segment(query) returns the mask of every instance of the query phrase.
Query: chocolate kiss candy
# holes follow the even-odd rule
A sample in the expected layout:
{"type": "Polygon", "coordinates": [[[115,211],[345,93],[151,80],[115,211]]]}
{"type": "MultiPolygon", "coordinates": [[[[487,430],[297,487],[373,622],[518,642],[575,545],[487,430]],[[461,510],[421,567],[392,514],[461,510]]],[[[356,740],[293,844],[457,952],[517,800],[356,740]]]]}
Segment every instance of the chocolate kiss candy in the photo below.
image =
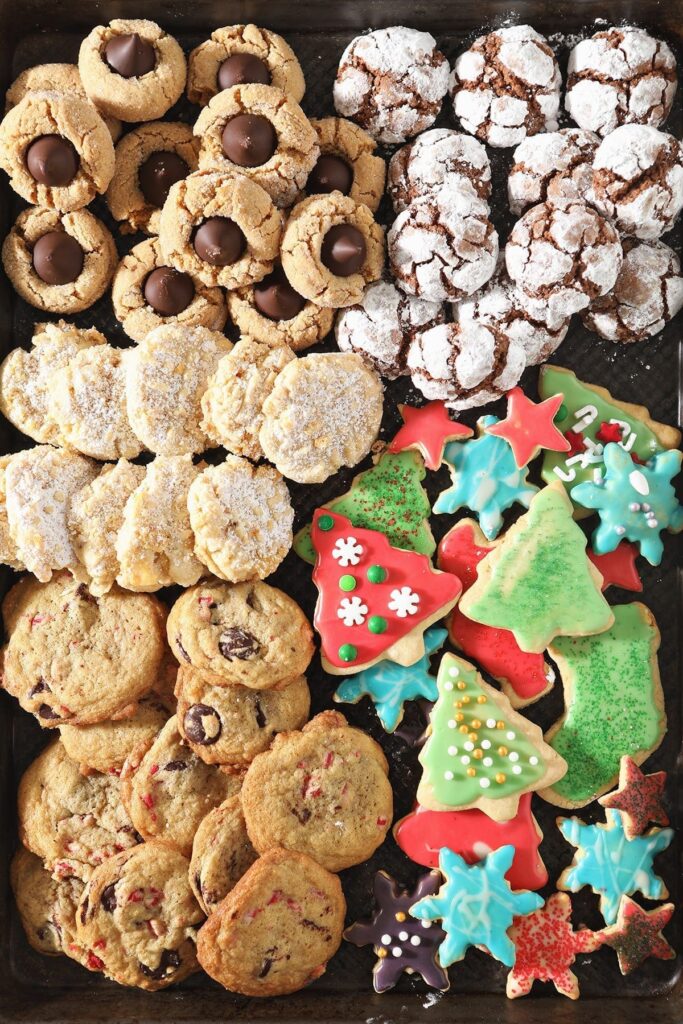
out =
{"type": "Polygon", "coordinates": [[[261,314],[274,321],[284,321],[292,319],[304,308],[306,301],[301,295],[292,288],[281,267],[278,267],[261,281],[254,285],[254,304],[261,314]]]}
{"type": "Polygon", "coordinates": [[[199,258],[213,266],[224,267],[237,261],[246,249],[246,239],[243,233],[236,223],[227,217],[214,217],[206,220],[194,231],[193,246],[199,258]]]}
{"type": "Polygon", "coordinates": [[[195,292],[193,281],[190,276],[169,267],[164,266],[153,270],[148,276],[144,284],[143,293],[145,300],[156,312],[165,317],[177,315],[186,309],[193,300],[195,292]]]}
{"type": "Polygon", "coordinates": [[[32,259],[34,269],[39,278],[46,283],[52,285],[63,285],[75,281],[81,273],[84,261],[83,249],[75,238],[63,231],[53,231],[45,234],[36,241],[33,248],[32,259]]]}
{"type": "Polygon", "coordinates": [[[138,173],[139,185],[145,199],[150,205],[159,208],[163,206],[172,185],[186,177],[189,171],[187,163],[177,154],[171,151],[159,151],[151,154],[140,166],[138,173]]]}
{"type": "Polygon", "coordinates": [[[346,160],[335,154],[322,154],[310,174],[306,186],[306,193],[311,194],[326,194],[335,191],[339,191],[346,195],[350,193],[354,177],[352,169],[346,160]]]}
{"type": "Polygon", "coordinates": [[[342,277],[348,277],[358,272],[362,267],[366,258],[366,245],[364,237],[361,231],[351,224],[343,223],[333,226],[324,237],[321,249],[321,258],[324,266],[337,276],[342,277]]]}
{"type": "Polygon", "coordinates": [[[120,76],[127,79],[143,76],[154,70],[156,63],[156,52],[154,46],[148,41],[143,39],[136,33],[113,36],[107,43],[104,50],[104,54],[107,64],[120,76]]]}
{"type": "Polygon", "coordinates": [[[268,119],[260,115],[239,114],[227,122],[222,134],[222,148],[226,157],[236,165],[244,167],[257,167],[267,162],[277,149],[277,137],[272,124],[268,119]]]}
{"type": "Polygon", "coordinates": [[[224,60],[219,67],[217,75],[217,86],[222,90],[241,84],[262,84],[269,85],[271,81],[271,74],[266,64],[254,54],[241,52],[233,54],[224,60]]]}
{"type": "Polygon", "coordinates": [[[29,146],[26,152],[26,164],[30,174],[38,183],[51,187],[60,187],[68,185],[73,179],[78,171],[80,163],[79,155],[70,141],[58,135],[47,134],[36,138],[29,146]]]}

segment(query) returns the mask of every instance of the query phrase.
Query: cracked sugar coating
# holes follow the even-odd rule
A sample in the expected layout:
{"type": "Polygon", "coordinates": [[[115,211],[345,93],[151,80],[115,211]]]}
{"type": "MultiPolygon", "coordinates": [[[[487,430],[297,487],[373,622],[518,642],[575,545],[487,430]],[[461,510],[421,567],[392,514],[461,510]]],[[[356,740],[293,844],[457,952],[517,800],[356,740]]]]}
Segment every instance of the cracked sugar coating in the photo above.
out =
{"type": "MultiPolygon", "coordinates": [[[[375,214],[383,197],[386,174],[386,167],[384,159],[376,154],[377,144],[370,134],[351,121],[342,118],[329,117],[321,119],[311,119],[310,123],[317,134],[321,155],[333,154],[341,157],[349,166],[352,172],[352,183],[348,194],[355,202],[364,204],[375,214]]],[[[306,194],[316,194],[313,189],[306,194]]]]}
{"type": "Polygon", "coordinates": [[[570,52],[565,103],[566,110],[579,126],[605,137],[620,125],[633,122],[658,127],[665,121],[671,109],[677,85],[676,63],[674,55],[666,42],[654,38],[644,29],[633,26],[625,26],[598,32],[591,37],[580,41],[570,52]]]}
{"type": "Polygon", "coordinates": [[[672,136],[647,125],[627,124],[618,128],[604,139],[596,151],[593,166],[594,201],[597,208],[614,222],[617,229],[623,234],[647,240],[658,238],[673,226],[683,206],[683,145],[672,136]]]}
{"type": "Polygon", "coordinates": [[[526,136],[557,129],[560,99],[561,77],[556,58],[545,38],[528,25],[503,28],[478,38],[471,47],[457,58],[450,80],[450,88],[455,113],[464,129],[494,147],[508,147],[518,145],[526,136]]]}
{"type": "Polygon", "coordinates": [[[511,212],[519,215],[529,206],[546,201],[578,200],[592,202],[592,161],[600,139],[595,133],[574,128],[566,128],[556,132],[542,133],[523,140],[513,154],[513,165],[508,176],[508,195],[511,212]]]}
{"type": "Polygon", "coordinates": [[[307,355],[288,364],[277,377],[272,391],[263,406],[264,421],[258,436],[266,457],[273,462],[284,476],[301,483],[321,483],[343,466],[355,466],[367,454],[379,431],[383,409],[383,389],[378,376],[354,353],[307,355]]]}
{"type": "MultiPolygon", "coordinates": [[[[254,862],[258,856],[252,846],[247,833],[239,796],[230,797],[206,816],[199,826],[194,839],[189,874],[190,885],[202,909],[207,916],[213,912],[254,862]]],[[[222,691],[228,691],[232,687],[224,687],[222,691]]]]}
{"type": "Polygon", "coordinates": [[[440,304],[405,294],[391,282],[378,281],[368,287],[360,303],[342,310],[335,327],[336,339],[340,351],[357,353],[370,368],[391,380],[407,374],[406,359],[407,349],[418,330],[443,321],[445,317],[444,307],[440,304]]]}
{"type": "Polygon", "coordinates": [[[607,340],[625,343],[640,341],[658,334],[683,306],[683,279],[680,262],[675,252],[661,241],[631,242],[625,245],[625,258],[614,288],[605,296],[594,301],[582,314],[583,324],[607,340]]]}
{"type": "Polygon", "coordinates": [[[396,26],[374,31],[353,39],[342,54],[333,90],[335,108],[340,115],[351,118],[381,143],[400,144],[431,126],[438,114],[448,87],[449,66],[431,34],[402,26],[396,26]]]}
{"type": "Polygon", "coordinates": [[[458,188],[470,191],[482,200],[488,200],[491,192],[491,168],[487,153],[483,145],[468,135],[448,129],[432,129],[397,151],[390,160],[388,174],[388,190],[396,213],[402,212],[414,200],[437,193],[458,188]]]}
{"type": "Polygon", "coordinates": [[[591,207],[578,201],[559,204],[541,203],[529,209],[513,227],[505,251],[507,271],[522,295],[534,301],[544,301],[551,321],[565,318],[587,306],[591,300],[607,293],[614,286],[623,258],[621,243],[615,227],[591,207]]]}
{"type": "Polygon", "coordinates": [[[82,774],[96,772],[120,774],[126,758],[139,747],[148,748],[174,711],[174,702],[168,698],[163,699],[154,692],[141,698],[133,715],[116,720],[109,720],[87,726],[60,725],[60,736],[68,756],[78,763],[82,774]]]}
{"type": "Polygon", "coordinates": [[[457,323],[441,324],[417,334],[408,350],[407,365],[414,385],[428,400],[443,400],[450,409],[461,410],[483,405],[496,400],[517,384],[527,364],[525,350],[522,343],[496,328],[472,321],[464,325],[457,323]]]}
{"type": "Polygon", "coordinates": [[[460,187],[416,200],[396,218],[387,236],[389,260],[394,278],[404,291],[434,302],[454,301],[475,292],[494,274],[499,249],[498,236],[488,216],[488,204],[460,187]]]}
{"type": "MultiPolygon", "coordinates": [[[[19,103],[28,92],[41,92],[48,91],[75,94],[87,100],[88,98],[81,81],[77,65],[65,63],[50,63],[29,67],[20,73],[6,92],[4,108],[8,111],[19,103]]],[[[123,124],[116,118],[107,116],[98,111],[106,124],[114,144],[120,138],[123,124]]]]}

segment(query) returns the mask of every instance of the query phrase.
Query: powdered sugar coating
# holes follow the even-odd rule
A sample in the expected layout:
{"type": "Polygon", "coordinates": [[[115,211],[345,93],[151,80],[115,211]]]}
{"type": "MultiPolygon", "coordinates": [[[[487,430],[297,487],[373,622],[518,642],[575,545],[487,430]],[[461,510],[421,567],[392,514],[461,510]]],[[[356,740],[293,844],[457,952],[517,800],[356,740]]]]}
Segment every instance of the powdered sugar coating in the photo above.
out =
{"type": "Polygon", "coordinates": [[[508,176],[508,195],[511,212],[519,214],[529,206],[543,201],[574,200],[592,201],[592,160],[600,140],[595,133],[574,128],[568,128],[555,132],[544,133],[526,138],[516,149],[513,155],[513,165],[508,176]]]}
{"type": "Polygon", "coordinates": [[[627,26],[602,31],[577,43],[570,53],[565,104],[567,111],[579,126],[605,136],[622,124],[634,122],[659,127],[669,114],[677,87],[676,64],[674,55],[666,42],[654,38],[641,27],[627,26]]]}
{"type": "Polygon", "coordinates": [[[401,26],[395,26],[371,32],[353,39],[342,55],[333,91],[335,107],[340,115],[351,118],[368,131],[377,141],[399,145],[430,126],[438,114],[448,87],[449,64],[437,48],[432,34],[401,26]]]}
{"type": "Polygon", "coordinates": [[[372,284],[368,287],[361,303],[347,308],[340,313],[335,326],[336,339],[340,351],[357,353],[367,365],[382,375],[393,380],[408,373],[406,362],[407,349],[417,330],[444,321],[445,311],[441,304],[405,294],[392,283],[381,281],[372,284]]]}
{"type": "Polygon", "coordinates": [[[6,470],[14,455],[2,455],[0,459],[0,563],[8,565],[17,570],[21,570],[25,568],[19,557],[16,545],[10,534],[6,503],[6,470]]]}
{"type": "Polygon", "coordinates": [[[683,308],[683,280],[679,258],[670,247],[659,241],[628,243],[625,247],[625,258],[614,288],[608,295],[596,300],[582,315],[584,325],[607,340],[625,343],[637,342],[656,335],[683,308]]]}
{"type": "Polygon", "coordinates": [[[387,179],[388,190],[396,213],[402,212],[412,201],[444,190],[449,191],[454,188],[469,190],[481,199],[488,200],[491,192],[491,168],[487,153],[483,145],[468,135],[448,129],[431,129],[397,151],[390,160],[387,179]]]}
{"type": "Polygon", "coordinates": [[[604,139],[596,151],[593,166],[594,201],[597,208],[613,220],[620,233],[647,240],[658,238],[672,227],[683,205],[683,145],[672,136],[648,125],[628,124],[618,128],[604,139]]]}
{"type": "Polygon", "coordinates": [[[487,204],[467,191],[457,188],[415,201],[396,218],[388,234],[388,251],[392,272],[398,284],[404,291],[434,302],[453,301],[473,293],[494,274],[498,250],[498,236],[489,219],[487,204]]]}
{"type": "Polygon", "coordinates": [[[455,112],[464,129],[494,147],[517,146],[527,135],[556,130],[560,99],[561,76],[554,53],[543,36],[527,25],[502,28],[477,39],[468,50],[457,58],[450,80],[450,88],[455,112]]]}

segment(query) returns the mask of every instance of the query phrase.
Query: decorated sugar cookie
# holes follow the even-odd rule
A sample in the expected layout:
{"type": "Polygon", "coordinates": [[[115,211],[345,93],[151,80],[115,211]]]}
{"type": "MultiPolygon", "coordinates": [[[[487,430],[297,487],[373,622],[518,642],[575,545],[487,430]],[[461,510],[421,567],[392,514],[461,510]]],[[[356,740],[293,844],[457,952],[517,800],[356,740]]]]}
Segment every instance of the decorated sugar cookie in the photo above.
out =
{"type": "Polygon", "coordinates": [[[366,669],[385,658],[404,666],[414,665],[425,654],[424,631],[452,608],[461,593],[461,585],[456,576],[435,570],[427,557],[421,554],[392,547],[384,536],[376,531],[354,527],[347,517],[319,508],[314,515],[311,537],[317,557],[312,579],[320,592],[313,621],[322,640],[322,661],[324,669],[333,674],[349,674],[366,669]]]}
{"type": "Polygon", "coordinates": [[[544,743],[540,728],[515,711],[506,697],[484,681],[473,665],[451,653],[442,657],[437,680],[439,696],[430,716],[430,735],[419,756],[424,772],[417,791],[418,804],[434,810],[478,808],[497,821],[507,821],[516,815],[521,794],[554,784],[566,771],[565,761],[544,743]]]}
{"type": "Polygon", "coordinates": [[[515,947],[507,933],[515,918],[529,914],[543,905],[543,900],[538,894],[526,891],[512,892],[505,876],[510,867],[514,854],[514,848],[508,845],[494,851],[474,865],[468,865],[462,857],[447,848],[441,850],[438,866],[446,882],[435,895],[424,898],[411,907],[410,915],[424,922],[441,921],[446,937],[439,950],[439,960],[446,967],[461,960],[470,946],[482,947],[494,958],[511,967],[515,962],[515,947]]]}
{"type": "Polygon", "coordinates": [[[662,771],[645,776],[631,756],[625,755],[621,758],[618,789],[601,797],[599,803],[606,808],[612,808],[621,812],[625,836],[629,839],[642,834],[650,823],[665,826],[669,824],[669,818],[663,803],[664,791],[667,774],[662,771]]]}
{"type": "Polygon", "coordinates": [[[505,419],[486,428],[488,433],[505,439],[511,446],[517,467],[522,468],[535,458],[542,449],[566,453],[570,448],[570,443],[554,423],[554,419],[565,397],[561,393],[552,396],[540,403],[535,403],[524,395],[521,387],[515,387],[507,394],[507,414],[505,419]]]}
{"type": "Polygon", "coordinates": [[[527,508],[538,487],[527,482],[527,470],[517,468],[512,448],[507,441],[488,432],[499,422],[494,416],[483,416],[477,422],[478,438],[461,443],[449,444],[445,451],[445,461],[451,466],[452,486],[440,494],[433,508],[434,513],[453,513],[465,507],[476,513],[483,533],[490,540],[497,536],[503,524],[503,512],[518,503],[527,508]]]}
{"type": "Polygon", "coordinates": [[[632,592],[642,592],[643,585],[636,566],[637,550],[635,546],[627,541],[621,541],[613,551],[602,554],[596,554],[592,549],[588,549],[588,557],[603,577],[602,588],[603,592],[613,585],[632,592]]]}
{"type": "Polygon", "coordinates": [[[660,564],[663,553],[663,543],[659,532],[666,530],[675,534],[683,529],[683,505],[679,504],[671,479],[679,473],[683,456],[683,452],[674,450],[657,453],[647,464],[634,465],[630,455],[619,444],[608,443],[603,450],[604,470],[602,475],[572,487],[570,493],[572,498],[586,508],[598,510],[601,522],[592,535],[592,547],[599,555],[614,551],[623,538],[637,543],[641,554],[653,565],[660,564]]]}
{"type": "Polygon", "coordinates": [[[452,420],[443,401],[433,401],[419,408],[399,404],[398,408],[404,423],[389,445],[389,451],[394,453],[417,448],[424,459],[425,465],[432,470],[438,470],[442,464],[444,449],[447,442],[461,440],[471,437],[473,433],[472,428],[452,420]]]}
{"type": "Polygon", "coordinates": [[[673,904],[669,903],[647,912],[627,896],[622,896],[620,903],[616,923],[602,930],[603,943],[616,951],[622,976],[636,969],[649,957],[666,960],[674,959],[676,955],[675,951],[663,936],[662,931],[669,922],[675,909],[673,904]]]}
{"type": "MultiPolygon", "coordinates": [[[[521,650],[512,632],[476,622],[462,613],[460,607],[455,606],[446,620],[451,641],[460,650],[498,680],[513,707],[518,708],[536,701],[553,687],[554,673],[542,654],[526,653],[521,650]]],[[[495,547],[498,542],[488,542],[475,522],[469,518],[459,521],[439,543],[437,565],[443,570],[454,573],[461,581],[464,594],[477,578],[479,564],[495,547]]]]}
{"type": "Polygon", "coordinates": [[[393,831],[396,843],[409,858],[419,864],[432,868],[438,867],[440,848],[447,847],[462,857],[469,864],[476,863],[492,851],[506,845],[512,845],[515,851],[511,866],[505,876],[513,890],[524,889],[537,890],[548,882],[548,874],[538,850],[543,836],[531,810],[531,793],[524,793],[520,798],[517,814],[507,822],[497,822],[477,808],[461,811],[433,811],[419,805],[408,815],[395,824],[393,831]]]}
{"type": "Polygon", "coordinates": [[[444,930],[436,923],[418,921],[410,915],[411,908],[422,899],[436,894],[442,881],[439,872],[433,871],[423,876],[411,892],[399,889],[397,883],[385,871],[378,871],[374,881],[375,912],[369,920],[356,922],[344,931],[344,939],[358,946],[373,945],[378,960],[373,970],[373,983],[376,992],[381,993],[393,988],[403,973],[419,974],[429,986],[444,992],[449,988],[449,976],[438,960],[439,949],[446,936],[444,930]]]}
{"type": "Polygon", "coordinates": [[[542,653],[555,636],[578,636],[599,633],[609,628],[615,618],[601,591],[602,578],[586,555],[586,537],[572,518],[572,506],[560,482],[542,489],[533,499],[528,512],[509,528],[499,545],[480,563],[476,580],[463,597],[460,607],[463,614],[483,624],[512,631],[522,652],[542,653]]]}
{"type": "Polygon", "coordinates": [[[644,835],[628,840],[625,835],[621,815],[617,810],[607,810],[607,824],[588,825],[577,818],[558,819],[558,826],[565,839],[577,849],[573,862],[561,875],[557,883],[557,888],[575,893],[587,884],[600,898],[600,910],[608,926],[616,922],[621,897],[639,892],[647,899],[661,900],[669,896],[664,882],[654,872],[653,862],[656,855],[668,847],[674,836],[672,828],[654,829],[644,835]]]}

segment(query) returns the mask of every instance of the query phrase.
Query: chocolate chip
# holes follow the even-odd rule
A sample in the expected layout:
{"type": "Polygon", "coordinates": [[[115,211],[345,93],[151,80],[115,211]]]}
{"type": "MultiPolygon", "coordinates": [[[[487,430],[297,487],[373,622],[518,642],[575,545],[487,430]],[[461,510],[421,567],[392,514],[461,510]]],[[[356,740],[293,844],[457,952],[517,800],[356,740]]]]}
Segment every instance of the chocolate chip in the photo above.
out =
{"type": "Polygon", "coordinates": [[[311,194],[327,194],[338,190],[347,196],[350,192],[354,178],[353,170],[347,161],[335,154],[322,154],[310,174],[306,186],[306,193],[311,194]]]}
{"type": "Polygon", "coordinates": [[[89,900],[87,895],[85,895],[82,900],[79,913],[80,913],[80,919],[82,924],[85,925],[87,918],[87,914],[89,906],[89,900]]]}
{"type": "Polygon", "coordinates": [[[163,770],[173,772],[186,770],[188,766],[187,762],[180,760],[173,760],[164,765],[163,770]]]}
{"type": "Polygon", "coordinates": [[[243,254],[247,244],[245,235],[234,221],[226,217],[212,217],[203,222],[195,231],[193,239],[193,246],[198,257],[213,266],[222,267],[235,263],[243,254]]]}
{"type": "Polygon", "coordinates": [[[80,583],[76,591],[77,596],[88,603],[97,604],[97,598],[93,595],[90,592],[84,583],[80,583]]]}
{"type": "Polygon", "coordinates": [[[51,692],[50,688],[46,682],[41,678],[29,692],[27,697],[30,699],[41,693],[46,692],[51,692]]]}
{"type": "Polygon", "coordinates": [[[189,166],[177,153],[170,151],[158,151],[151,154],[139,167],[138,178],[140,189],[147,203],[158,208],[162,207],[173,184],[185,178],[189,172],[189,166]]]}
{"type": "Polygon", "coordinates": [[[32,265],[39,278],[48,285],[64,285],[76,281],[82,272],[84,261],[84,252],[78,241],[72,236],[63,231],[51,231],[40,237],[34,244],[32,254],[32,265]]]}
{"type": "Polygon", "coordinates": [[[229,661],[234,659],[243,660],[248,660],[255,656],[261,648],[257,640],[251,633],[236,627],[231,627],[223,632],[219,638],[218,645],[221,655],[229,661]]]}
{"type": "Polygon", "coordinates": [[[65,187],[73,180],[77,173],[80,165],[80,158],[75,148],[69,140],[58,135],[47,134],[38,137],[28,147],[25,157],[27,169],[37,183],[50,187],[65,187]]]}
{"type": "Polygon", "coordinates": [[[277,137],[273,124],[264,116],[251,114],[239,114],[229,120],[222,133],[222,148],[225,155],[232,163],[244,167],[256,167],[265,164],[271,157],[277,148],[277,137]]]}
{"type": "Polygon", "coordinates": [[[264,714],[259,700],[256,697],[254,708],[256,720],[258,726],[261,730],[266,726],[267,722],[266,716],[264,714]]]}
{"type": "Polygon", "coordinates": [[[303,825],[309,821],[311,817],[311,812],[308,808],[304,808],[300,811],[295,808],[291,808],[292,812],[299,822],[303,825]]]}
{"type": "Polygon", "coordinates": [[[43,702],[38,709],[38,713],[39,717],[45,720],[56,720],[62,717],[57,713],[47,704],[43,702]]]}
{"type": "Polygon", "coordinates": [[[148,276],[143,287],[143,294],[146,302],[162,317],[168,317],[177,315],[184,311],[191,303],[195,294],[195,289],[191,276],[169,267],[163,266],[152,271],[148,276]]]}
{"type": "Polygon", "coordinates": [[[175,643],[177,648],[183,658],[189,663],[191,663],[190,657],[184,647],[179,636],[176,636],[175,643]]]}
{"type": "Polygon", "coordinates": [[[115,890],[116,883],[113,883],[103,888],[100,899],[101,904],[105,911],[112,913],[116,909],[117,905],[115,890]]]}
{"type": "Polygon", "coordinates": [[[321,259],[325,267],[337,276],[345,278],[357,273],[362,267],[366,259],[367,251],[365,239],[361,231],[353,225],[346,223],[333,225],[324,237],[321,249],[321,259]]]}
{"type": "Polygon", "coordinates": [[[115,35],[107,43],[104,49],[104,57],[110,68],[122,77],[126,79],[134,78],[143,76],[154,70],[156,63],[156,52],[154,46],[146,40],[141,38],[138,33],[115,35]]]}
{"type": "Polygon", "coordinates": [[[212,745],[219,739],[222,729],[221,719],[215,709],[205,704],[200,703],[191,706],[184,715],[183,722],[183,728],[186,736],[191,742],[201,745],[212,745]]]}
{"type": "Polygon", "coordinates": [[[302,927],[322,933],[327,932],[327,929],[309,919],[303,918],[300,923],[302,927]]]}
{"type": "Polygon", "coordinates": [[[270,85],[272,80],[269,68],[261,59],[254,54],[248,53],[235,53],[224,60],[219,67],[217,75],[217,84],[220,91],[237,85],[250,84],[259,84],[270,85]]]}
{"type": "Polygon", "coordinates": [[[139,961],[140,971],[147,977],[153,980],[161,980],[173,973],[180,967],[182,961],[177,951],[173,950],[163,949],[159,963],[156,968],[151,968],[139,961]]]}
{"type": "Polygon", "coordinates": [[[282,268],[278,266],[272,273],[268,275],[261,281],[254,285],[254,303],[257,309],[267,318],[274,321],[284,321],[292,319],[303,309],[306,303],[305,298],[295,291],[287,279],[282,268]]]}
{"type": "Polygon", "coordinates": [[[262,964],[261,970],[258,975],[259,978],[265,978],[269,972],[274,962],[272,958],[265,958],[262,964]]]}

